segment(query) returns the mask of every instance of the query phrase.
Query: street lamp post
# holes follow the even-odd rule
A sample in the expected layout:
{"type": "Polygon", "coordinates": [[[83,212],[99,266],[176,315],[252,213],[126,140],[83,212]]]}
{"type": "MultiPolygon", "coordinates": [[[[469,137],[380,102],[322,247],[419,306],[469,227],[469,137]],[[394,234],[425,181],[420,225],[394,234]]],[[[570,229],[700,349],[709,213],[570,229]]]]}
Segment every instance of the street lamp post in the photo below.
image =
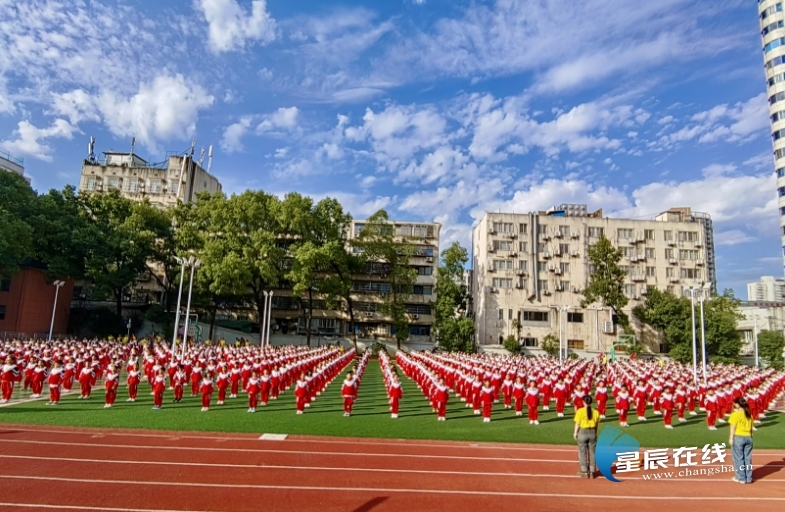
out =
{"type": "Polygon", "coordinates": [[[695,320],[695,293],[697,290],[693,287],[689,288],[691,299],[691,315],[692,337],[693,370],[693,381],[696,388],[698,384],[697,375],[697,340],[695,320]]]}
{"type": "Polygon", "coordinates": [[[705,319],[704,310],[705,292],[710,289],[711,285],[706,282],[701,291],[700,305],[701,321],[701,339],[702,361],[702,367],[703,383],[705,387],[707,384],[706,351],[705,319]]]}
{"type": "Polygon", "coordinates": [[[273,293],[272,289],[269,293],[269,298],[267,312],[267,320],[266,335],[266,339],[265,346],[269,345],[270,332],[271,328],[271,315],[273,300],[273,293]]]}
{"type": "Polygon", "coordinates": [[[188,296],[185,317],[183,337],[182,358],[185,359],[186,355],[186,348],[188,335],[190,310],[193,286],[194,275],[195,269],[201,265],[201,261],[191,256],[188,260],[188,264],[191,268],[188,296]]]}
{"type": "Polygon", "coordinates": [[[757,317],[753,311],[754,324],[753,337],[754,345],[755,365],[756,369],[760,369],[759,361],[758,340],[757,317]]]}
{"type": "Polygon", "coordinates": [[[264,348],[265,344],[265,337],[267,321],[267,312],[269,305],[269,301],[271,300],[268,296],[268,292],[263,290],[264,300],[264,309],[262,313],[262,323],[260,331],[260,347],[264,348]]]}
{"type": "Polygon", "coordinates": [[[54,322],[55,320],[56,310],[60,287],[66,283],[60,280],[56,280],[53,284],[55,285],[56,289],[52,314],[49,333],[47,342],[51,342],[53,331],[54,322]]]}
{"type": "Polygon", "coordinates": [[[176,257],[175,258],[176,261],[181,264],[181,272],[180,276],[179,289],[175,321],[174,330],[172,341],[172,349],[174,354],[177,337],[179,325],[181,305],[183,283],[185,268],[188,262],[186,258],[176,257]]]}

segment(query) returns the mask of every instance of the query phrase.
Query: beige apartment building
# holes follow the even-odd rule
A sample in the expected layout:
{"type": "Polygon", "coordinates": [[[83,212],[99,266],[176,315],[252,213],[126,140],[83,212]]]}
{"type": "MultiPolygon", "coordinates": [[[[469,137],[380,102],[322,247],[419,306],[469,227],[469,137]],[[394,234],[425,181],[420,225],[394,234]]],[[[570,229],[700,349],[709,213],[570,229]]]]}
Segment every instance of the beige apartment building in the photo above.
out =
{"type": "MultiPolygon", "coordinates": [[[[608,218],[599,211],[590,214],[585,205],[565,204],[545,211],[525,214],[487,213],[473,229],[473,250],[472,293],[478,345],[500,344],[507,335],[517,335],[527,351],[536,352],[542,339],[549,334],[556,336],[571,350],[607,352],[619,336],[611,312],[596,305],[581,308],[582,292],[588,282],[590,272],[587,251],[603,235],[624,252],[622,267],[626,272],[625,293],[630,299],[626,313],[640,303],[652,287],[678,294],[689,294],[691,289],[709,283],[713,292],[716,288],[715,259],[712,222],[708,215],[695,213],[688,208],[674,208],[650,220],[608,218]]],[[[639,337],[651,352],[659,352],[663,349],[654,335],[648,334],[639,337]]]]}
{"type": "Polygon", "coordinates": [[[104,162],[93,159],[83,160],[79,190],[94,193],[116,189],[126,198],[141,201],[147,198],[153,205],[164,208],[174,206],[180,201],[187,203],[193,201],[198,193],[205,192],[214,193],[222,191],[220,182],[196,161],[187,155],[169,155],[165,161],[157,163],[150,163],[135,154],[109,151],[104,153],[104,162]]]}
{"type": "MultiPolygon", "coordinates": [[[[371,262],[359,273],[354,275],[354,287],[352,295],[353,325],[347,303],[335,309],[329,309],[323,297],[315,297],[311,328],[312,335],[333,336],[352,336],[355,332],[359,338],[368,341],[375,339],[390,341],[394,335],[391,319],[381,312],[381,304],[392,289],[388,279],[389,267],[382,262],[371,262]]],[[[398,241],[407,243],[415,248],[409,264],[418,271],[412,294],[406,299],[406,310],[409,321],[409,341],[416,343],[434,342],[433,327],[435,321],[433,305],[436,299],[435,293],[439,251],[440,223],[431,223],[391,221],[389,226],[398,241]]],[[[307,303],[301,304],[290,288],[273,290],[271,330],[276,334],[304,335],[306,331],[306,320],[303,308],[307,303]]],[[[258,321],[254,309],[241,307],[234,310],[231,318],[254,321],[258,321]]],[[[363,220],[354,220],[349,227],[348,237],[349,241],[357,237],[367,221],[363,220]]]]}

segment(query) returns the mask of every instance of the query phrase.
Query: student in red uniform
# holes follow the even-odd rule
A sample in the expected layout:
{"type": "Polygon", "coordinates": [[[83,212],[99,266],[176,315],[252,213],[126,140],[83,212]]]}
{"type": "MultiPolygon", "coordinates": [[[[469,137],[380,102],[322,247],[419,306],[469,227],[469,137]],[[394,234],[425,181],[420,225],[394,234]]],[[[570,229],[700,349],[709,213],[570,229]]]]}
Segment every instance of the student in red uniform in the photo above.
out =
{"type": "Polygon", "coordinates": [[[715,425],[717,420],[718,408],[718,401],[714,388],[709,388],[706,395],[705,400],[705,407],[707,414],[706,418],[707,422],[708,429],[713,431],[717,429],[715,425]]]}
{"type": "Polygon", "coordinates": [[[294,391],[294,395],[296,399],[296,409],[298,415],[304,414],[306,399],[308,392],[307,386],[306,377],[305,373],[301,373],[299,378],[296,383],[296,386],[294,391]]]}
{"type": "Polygon", "coordinates": [[[483,385],[480,379],[479,375],[477,375],[472,383],[471,388],[471,403],[473,410],[473,415],[481,415],[481,403],[480,396],[483,385]]]}
{"type": "Polygon", "coordinates": [[[216,386],[218,390],[217,405],[224,405],[227,393],[230,383],[230,374],[226,372],[224,367],[222,365],[218,374],[216,378],[216,386]]]}
{"type": "Polygon", "coordinates": [[[92,382],[94,378],[94,374],[93,370],[91,366],[86,365],[81,371],[78,378],[81,388],[81,394],[79,399],[86,399],[90,398],[91,393],[92,389],[92,382]]]}
{"type": "Polygon", "coordinates": [[[260,378],[260,379],[261,406],[267,406],[269,401],[270,393],[272,388],[271,377],[269,373],[269,370],[265,368],[260,378]]]}
{"type": "Polygon", "coordinates": [[[647,421],[645,416],[646,412],[647,400],[647,389],[644,382],[641,378],[637,383],[637,386],[634,392],[633,397],[635,404],[638,421],[647,421]]]}
{"type": "Polygon", "coordinates": [[[601,420],[606,418],[607,405],[608,397],[608,391],[604,381],[600,380],[597,384],[595,396],[595,401],[597,404],[597,409],[600,414],[601,420]]]}
{"type": "Polygon", "coordinates": [[[576,411],[584,407],[584,398],[588,395],[584,392],[582,384],[577,384],[575,387],[572,398],[573,406],[576,411]]]}
{"type": "Polygon", "coordinates": [[[249,407],[247,413],[255,413],[258,403],[259,394],[261,390],[260,382],[259,380],[257,371],[252,371],[252,375],[248,380],[247,386],[245,390],[248,394],[249,407]]]}
{"type": "Polygon", "coordinates": [[[198,394],[199,388],[201,382],[203,377],[201,368],[197,362],[197,364],[192,372],[190,377],[191,379],[191,396],[195,396],[198,394]]]}
{"type": "Polygon", "coordinates": [[[105,377],[105,403],[104,408],[111,408],[116,400],[117,390],[119,383],[119,379],[117,374],[113,365],[109,365],[107,373],[105,377]]]}
{"type": "Polygon", "coordinates": [[[449,388],[446,386],[444,378],[439,378],[438,383],[434,390],[434,401],[436,405],[437,413],[437,421],[446,421],[446,410],[449,397],[449,388]]]}
{"type": "Polygon", "coordinates": [[[348,372],[342,385],[341,394],[343,398],[344,408],[344,416],[347,417],[351,416],[352,407],[355,397],[355,392],[356,382],[354,378],[354,372],[348,372]]]}
{"type": "Polygon", "coordinates": [[[187,382],[188,376],[181,365],[174,373],[172,377],[173,382],[172,383],[174,390],[174,402],[177,403],[181,402],[184,394],[184,388],[187,382]]]}
{"type": "Polygon", "coordinates": [[[540,385],[540,389],[542,396],[543,411],[549,410],[549,405],[553,390],[552,386],[552,382],[547,374],[540,385]]]}
{"type": "Polygon", "coordinates": [[[43,390],[43,386],[46,379],[46,375],[47,369],[43,360],[39,360],[36,366],[33,370],[32,377],[32,393],[31,398],[39,398],[43,390]]]}
{"type": "Polygon", "coordinates": [[[504,401],[504,409],[512,409],[512,401],[513,387],[514,383],[512,379],[507,375],[501,385],[501,390],[503,395],[504,401]]]}
{"type": "Polygon", "coordinates": [[[139,372],[139,368],[138,364],[134,363],[131,368],[131,370],[127,372],[127,384],[129,396],[127,400],[129,402],[135,402],[138,392],[138,387],[141,381],[141,377],[139,372]]]}
{"type": "Polygon", "coordinates": [[[665,387],[659,398],[659,404],[661,412],[662,412],[664,425],[666,429],[673,429],[672,422],[674,403],[674,398],[669,387],[665,387]]]}
{"type": "Polygon", "coordinates": [[[211,374],[209,372],[205,372],[204,378],[202,380],[199,387],[200,392],[202,396],[202,407],[201,411],[205,412],[209,411],[210,404],[212,395],[214,391],[214,385],[211,374]]]}
{"type": "Polygon", "coordinates": [[[627,420],[630,403],[630,396],[626,385],[622,385],[615,399],[615,407],[619,418],[620,426],[623,427],[629,427],[627,420]]]}
{"type": "Polygon", "coordinates": [[[63,380],[64,372],[59,362],[55,361],[55,362],[48,378],[50,398],[50,402],[46,405],[58,405],[60,398],[60,391],[63,380]]]}
{"type": "Polygon", "coordinates": [[[685,418],[686,405],[687,401],[687,392],[684,388],[684,384],[678,384],[674,396],[674,401],[676,406],[677,412],[678,421],[682,423],[687,421],[685,418]]]}
{"type": "Polygon", "coordinates": [[[389,402],[390,404],[391,418],[394,419],[398,418],[400,400],[403,396],[401,384],[397,374],[393,373],[392,380],[388,393],[389,402]]]}
{"type": "Polygon", "coordinates": [[[231,387],[230,398],[237,398],[237,394],[239,391],[239,385],[241,378],[241,368],[235,364],[232,368],[230,374],[230,383],[231,387]]]}
{"type": "Polygon", "coordinates": [[[162,409],[164,393],[166,389],[166,377],[163,368],[159,368],[156,374],[151,381],[154,400],[153,410],[158,410],[162,409]]]}
{"type": "Polygon", "coordinates": [[[529,385],[526,395],[526,400],[529,423],[531,425],[539,425],[538,416],[538,410],[540,398],[538,389],[535,382],[533,380],[529,385]]]}
{"type": "Polygon", "coordinates": [[[0,385],[2,389],[2,398],[0,399],[0,403],[5,403],[11,400],[15,383],[21,381],[22,375],[18,367],[15,363],[13,357],[8,356],[0,372],[0,385]]]}
{"type": "Polygon", "coordinates": [[[515,400],[515,414],[519,417],[523,415],[522,411],[525,397],[527,391],[523,381],[522,377],[518,376],[515,381],[512,394],[515,400]]]}
{"type": "Polygon", "coordinates": [[[482,407],[483,422],[487,423],[491,421],[492,408],[493,402],[493,388],[490,379],[485,379],[484,384],[480,392],[480,400],[482,407]]]}
{"type": "Polygon", "coordinates": [[[557,417],[564,417],[564,410],[567,397],[567,388],[562,378],[559,378],[553,390],[553,395],[556,400],[556,405],[557,417]]]}

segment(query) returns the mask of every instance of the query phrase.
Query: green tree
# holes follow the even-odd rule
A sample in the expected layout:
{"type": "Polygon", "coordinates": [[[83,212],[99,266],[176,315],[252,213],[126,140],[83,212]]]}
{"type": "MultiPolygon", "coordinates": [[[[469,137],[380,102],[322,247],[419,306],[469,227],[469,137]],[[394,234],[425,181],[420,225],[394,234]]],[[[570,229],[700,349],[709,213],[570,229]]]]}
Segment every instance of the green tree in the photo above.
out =
{"type": "Polygon", "coordinates": [[[581,307],[585,307],[591,304],[598,303],[606,307],[610,307],[616,315],[621,326],[627,326],[629,322],[628,316],[621,310],[628,304],[628,299],[624,293],[624,280],[626,275],[619,265],[623,255],[623,250],[614,247],[609,239],[602,235],[597,243],[588,248],[588,257],[592,270],[588,284],[583,292],[584,298],[581,303],[581,307]]]}
{"type": "Polygon", "coordinates": [[[159,217],[157,209],[146,202],[133,202],[121,196],[117,190],[112,190],[106,193],[81,196],[82,211],[91,231],[92,240],[86,262],[86,275],[91,279],[100,295],[113,297],[116,304],[116,314],[122,314],[122,303],[124,291],[147,267],[147,263],[154,255],[156,241],[159,235],[159,217]]]}
{"type": "Polygon", "coordinates": [[[35,213],[37,196],[23,178],[15,173],[0,171],[0,273],[9,275],[17,271],[19,263],[24,259],[34,256],[34,232],[28,221],[35,213]]]}
{"type": "Polygon", "coordinates": [[[442,252],[436,282],[436,290],[437,298],[434,306],[435,314],[435,328],[438,336],[439,344],[445,351],[473,352],[474,322],[467,316],[470,299],[468,291],[463,279],[465,266],[468,261],[468,252],[456,242],[442,252]]]}
{"type": "Polygon", "coordinates": [[[560,343],[558,338],[552,334],[547,334],[542,340],[540,346],[541,349],[546,352],[546,354],[552,357],[557,357],[559,353],[560,347],[560,343]]]}
{"type": "Polygon", "coordinates": [[[508,335],[503,341],[503,345],[505,349],[509,352],[513,354],[519,354],[521,349],[521,345],[514,335],[508,335]]]}
{"type": "Polygon", "coordinates": [[[398,349],[402,348],[400,344],[409,338],[409,322],[405,302],[413,292],[413,286],[416,279],[416,270],[409,265],[409,259],[416,252],[412,245],[397,241],[394,234],[393,226],[386,211],[380,210],[370,217],[355,241],[355,246],[362,250],[363,263],[377,262],[386,264],[389,269],[387,280],[389,284],[389,289],[384,295],[380,310],[383,314],[391,318],[392,327],[396,340],[398,349]]]}
{"type": "Polygon", "coordinates": [[[772,331],[764,330],[759,332],[757,337],[759,357],[766,365],[774,368],[780,371],[785,365],[785,360],[783,357],[783,352],[785,349],[785,337],[780,331],[772,331]]]}

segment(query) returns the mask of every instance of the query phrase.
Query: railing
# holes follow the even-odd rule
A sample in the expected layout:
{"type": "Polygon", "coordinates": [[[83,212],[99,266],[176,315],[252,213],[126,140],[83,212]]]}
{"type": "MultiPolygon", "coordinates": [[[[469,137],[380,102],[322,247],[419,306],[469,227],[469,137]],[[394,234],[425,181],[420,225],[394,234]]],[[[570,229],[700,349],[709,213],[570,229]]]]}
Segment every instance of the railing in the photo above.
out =
{"type": "Polygon", "coordinates": [[[26,333],[18,332],[0,332],[0,338],[4,341],[11,339],[26,340],[30,338],[26,333]]]}
{"type": "Polygon", "coordinates": [[[1,157],[9,161],[18,165],[22,165],[24,164],[24,160],[23,159],[14,157],[8,152],[0,150],[0,157],[1,157]]]}

